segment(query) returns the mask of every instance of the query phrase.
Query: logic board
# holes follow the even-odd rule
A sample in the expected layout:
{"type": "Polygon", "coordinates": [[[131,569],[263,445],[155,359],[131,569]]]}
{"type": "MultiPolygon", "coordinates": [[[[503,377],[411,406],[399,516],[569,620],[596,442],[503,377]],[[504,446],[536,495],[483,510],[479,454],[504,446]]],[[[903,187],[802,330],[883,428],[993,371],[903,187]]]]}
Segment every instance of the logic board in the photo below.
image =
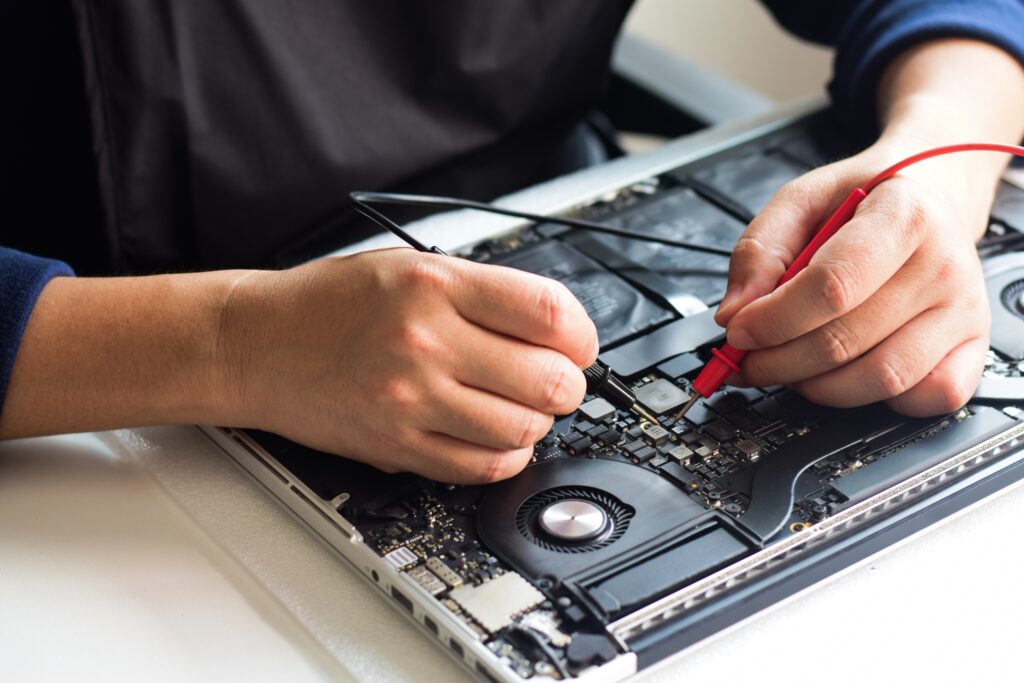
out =
{"type": "MultiPolygon", "coordinates": [[[[786,387],[730,388],[677,417],[696,374],[722,336],[709,311],[724,293],[727,259],[673,247],[535,224],[475,245],[460,256],[536,272],[563,281],[580,299],[598,327],[604,362],[626,379],[657,423],[648,423],[591,395],[575,414],[557,417],[551,432],[535,445],[533,462],[518,476],[489,486],[450,486],[407,474],[388,475],[360,463],[314,451],[269,433],[225,431],[282,480],[285,502],[289,488],[316,502],[318,515],[335,514],[380,563],[365,570],[400,605],[486,680],[568,680],[602,671],[626,671],[613,666],[630,656],[633,669],[657,660],[744,616],[733,596],[771,584],[773,573],[838,547],[853,534],[884,530],[903,511],[949,495],[974,474],[1019,452],[1024,419],[1024,231],[1024,190],[1005,183],[980,251],[985,260],[995,323],[982,392],[954,415],[908,419],[879,404],[844,411],[815,405],[786,387]],[[467,653],[469,643],[483,644],[489,656],[467,653]]],[[[625,188],[579,210],[584,218],[726,248],[735,242],[746,223],[782,184],[815,166],[853,151],[823,114],[625,188]]]]}

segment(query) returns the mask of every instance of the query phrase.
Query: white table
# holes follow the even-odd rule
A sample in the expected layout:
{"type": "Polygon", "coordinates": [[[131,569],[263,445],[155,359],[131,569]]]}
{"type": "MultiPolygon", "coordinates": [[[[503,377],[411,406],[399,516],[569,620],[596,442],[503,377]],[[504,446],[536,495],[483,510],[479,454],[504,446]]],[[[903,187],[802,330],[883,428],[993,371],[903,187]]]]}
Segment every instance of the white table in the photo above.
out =
{"type": "MultiPolygon", "coordinates": [[[[469,681],[469,675],[368,585],[333,552],[194,427],[157,427],[108,433],[0,442],[0,680],[86,680],[469,681]]],[[[877,558],[638,676],[644,682],[733,680],[914,680],[957,681],[1020,677],[1024,592],[1020,578],[1024,489],[1015,489],[877,558]]],[[[715,143],[724,135],[716,131],[613,166],[610,170],[589,171],[508,200],[535,210],[558,210],[625,179],[663,168],[715,143]]],[[[457,214],[425,222],[429,241],[451,248],[499,225],[500,219],[457,214]]]]}
{"type": "MultiPolygon", "coordinates": [[[[0,680],[111,680],[468,681],[472,679],[305,527],[193,427],[157,427],[131,431],[22,440],[0,444],[0,680]]],[[[1024,593],[1020,581],[1024,489],[1017,488],[876,559],[638,677],[640,681],[716,680],[727,670],[730,680],[802,680],[827,672],[828,681],[983,680],[1020,672],[1024,593]]]]}

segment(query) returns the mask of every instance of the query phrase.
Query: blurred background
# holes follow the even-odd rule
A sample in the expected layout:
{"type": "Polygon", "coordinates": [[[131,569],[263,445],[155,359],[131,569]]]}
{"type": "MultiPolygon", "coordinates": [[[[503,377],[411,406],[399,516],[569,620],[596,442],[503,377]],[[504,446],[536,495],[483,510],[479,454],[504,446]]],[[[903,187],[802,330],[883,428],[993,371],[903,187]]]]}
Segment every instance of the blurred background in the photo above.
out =
{"type": "Polygon", "coordinates": [[[801,40],[783,30],[764,6],[755,0],[638,0],[626,23],[626,31],[753,89],[780,103],[803,97],[822,90],[831,70],[831,50],[801,40]]]}

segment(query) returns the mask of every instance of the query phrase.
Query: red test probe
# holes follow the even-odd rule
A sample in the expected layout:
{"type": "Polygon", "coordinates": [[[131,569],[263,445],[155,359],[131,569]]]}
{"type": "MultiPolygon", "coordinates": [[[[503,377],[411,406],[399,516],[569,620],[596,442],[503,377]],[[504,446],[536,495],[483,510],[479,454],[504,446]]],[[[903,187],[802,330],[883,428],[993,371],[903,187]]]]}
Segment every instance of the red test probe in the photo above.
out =
{"type": "MultiPolygon", "coordinates": [[[[786,270],[777,283],[775,289],[779,288],[806,267],[817,251],[844,225],[852,218],[857,207],[877,185],[891,178],[897,173],[907,167],[929,158],[966,151],[982,151],[999,152],[1024,157],[1024,147],[995,143],[968,143],[935,148],[916,154],[894,164],[879,173],[864,185],[853,190],[786,270]]],[[[720,387],[731,374],[740,372],[740,365],[747,352],[743,350],[737,350],[727,343],[720,348],[711,350],[712,356],[693,383],[690,398],[675,418],[680,419],[701,397],[708,398],[720,387]]]]}

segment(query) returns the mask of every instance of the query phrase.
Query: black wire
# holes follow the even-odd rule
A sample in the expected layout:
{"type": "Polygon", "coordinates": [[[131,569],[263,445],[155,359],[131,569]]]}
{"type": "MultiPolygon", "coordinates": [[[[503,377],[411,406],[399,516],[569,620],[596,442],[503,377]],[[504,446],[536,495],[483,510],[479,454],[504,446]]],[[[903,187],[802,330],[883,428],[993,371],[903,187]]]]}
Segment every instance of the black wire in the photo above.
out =
{"type": "Polygon", "coordinates": [[[527,640],[543,653],[563,679],[568,679],[572,677],[562,662],[558,654],[546,641],[542,635],[529,628],[521,625],[515,625],[510,628],[511,632],[519,635],[527,640]]]}
{"type": "Polygon", "coordinates": [[[355,191],[349,194],[356,211],[402,239],[419,251],[437,251],[436,247],[428,248],[410,235],[399,225],[371,207],[371,203],[419,206],[453,209],[470,209],[525,219],[538,223],[552,223],[632,239],[657,243],[716,255],[731,256],[730,251],[617,228],[586,220],[554,216],[548,216],[504,208],[485,203],[451,197],[355,191]]]}

